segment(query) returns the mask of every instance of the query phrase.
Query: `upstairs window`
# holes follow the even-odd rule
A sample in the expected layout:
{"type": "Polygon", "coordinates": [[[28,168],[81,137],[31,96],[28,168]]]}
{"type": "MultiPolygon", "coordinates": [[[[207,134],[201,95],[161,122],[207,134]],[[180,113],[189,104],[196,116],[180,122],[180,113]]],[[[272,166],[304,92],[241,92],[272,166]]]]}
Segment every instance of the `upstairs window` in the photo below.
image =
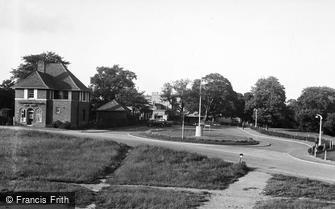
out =
{"type": "Polygon", "coordinates": [[[54,99],[63,99],[67,100],[68,98],[68,91],[54,91],[54,99]]]}
{"type": "Polygon", "coordinates": [[[28,89],[28,99],[34,99],[34,89],[28,89]]]}
{"type": "Polygon", "coordinates": [[[86,101],[86,92],[82,92],[83,97],[82,98],[83,101],[86,101]]]}

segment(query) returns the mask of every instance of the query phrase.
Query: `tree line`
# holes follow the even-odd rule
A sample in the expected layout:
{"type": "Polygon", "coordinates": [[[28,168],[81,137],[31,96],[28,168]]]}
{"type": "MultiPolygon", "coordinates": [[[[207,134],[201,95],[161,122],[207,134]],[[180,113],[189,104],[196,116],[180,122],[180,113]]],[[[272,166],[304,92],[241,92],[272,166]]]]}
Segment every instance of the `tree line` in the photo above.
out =
{"type": "MultiPolygon", "coordinates": [[[[255,111],[257,108],[257,115],[259,124],[269,127],[298,128],[303,131],[317,131],[319,122],[315,117],[316,114],[321,114],[324,119],[324,130],[326,134],[335,135],[335,89],[328,87],[309,87],[305,88],[297,99],[293,99],[286,101],[285,87],[274,77],[262,78],[258,80],[249,92],[243,94],[235,92],[230,81],[222,75],[218,73],[210,73],[202,78],[193,80],[183,79],[165,83],[162,88],[161,95],[163,100],[169,103],[171,107],[171,113],[176,118],[181,118],[182,114],[189,113],[198,112],[199,105],[200,89],[201,87],[201,101],[202,105],[201,112],[205,120],[215,120],[222,117],[238,117],[247,122],[253,122],[255,118],[255,111]]],[[[123,105],[135,107],[138,111],[148,111],[148,102],[145,98],[143,91],[138,90],[134,82],[137,78],[136,74],[117,65],[111,67],[101,66],[96,68],[96,73],[91,77],[89,87],[92,93],[92,98],[91,105],[93,110],[105,103],[114,99],[123,105]]],[[[11,70],[11,77],[3,81],[0,87],[0,108],[7,107],[14,109],[14,92],[11,88],[18,80],[26,78],[30,73],[37,69],[37,61],[42,60],[48,63],[61,63],[67,67],[70,63],[60,56],[52,52],[45,53],[23,56],[21,65],[11,70]]]]}

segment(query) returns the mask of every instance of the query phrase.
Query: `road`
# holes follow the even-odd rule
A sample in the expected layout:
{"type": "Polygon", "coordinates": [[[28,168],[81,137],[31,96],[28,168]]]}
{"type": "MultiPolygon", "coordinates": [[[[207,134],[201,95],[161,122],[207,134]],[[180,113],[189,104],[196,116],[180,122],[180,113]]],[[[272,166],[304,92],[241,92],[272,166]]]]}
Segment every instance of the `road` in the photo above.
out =
{"type": "MultiPolygon", "coordinates": [[[[273,137],[262,135],[250,129],[238,129],[240,132],[261,142],[261,144],[257,146],[250,145],[242,146],[233,145],[229,146],[225,145],[212,145],[180,142],[164,141],[133,136],[130,132],[124,131],[110,131],[98,130],[76,131],[71,130],[67,131],[49,130],[51,132],[60,132],[65,134],[108,139],[127,144],[131,146],[146,144],[165,147],[177,150],[184,150],[198,153],[213,157],[220,158],[229,161],[238,162],[240,153],[244,154],[244,161],[246,161],[248,166],[256,168],[261,171],[269,173],[279,173],[303,177],[320,180],[332,183],[335,183],[335,163],[314,158],[307,153],[308,146],[312,145],[309,142],[273,137]]],[[[19,127],[11,127],[17,129],[19,127]]]]}

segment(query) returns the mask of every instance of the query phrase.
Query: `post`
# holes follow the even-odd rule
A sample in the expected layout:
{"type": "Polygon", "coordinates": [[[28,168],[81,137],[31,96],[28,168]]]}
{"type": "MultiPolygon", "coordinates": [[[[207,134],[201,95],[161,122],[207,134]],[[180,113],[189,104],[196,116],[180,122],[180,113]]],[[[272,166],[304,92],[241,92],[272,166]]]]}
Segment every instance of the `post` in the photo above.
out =
{"type": "Polygon", "coordinates": [[[327,150],[325,150],[324,155],[324,160],[327,160],[327,150]]]}
{"type": "Polygon", "coordinates": [[[184,111],[182,114],[182,141],[184,138],[184,111]]]}
{"type": "Polygon", "coordinates": [[[239,163],[242,163],[243,161],[242,162],[243,154],[242,152],[240,155],[239,163]]]}
{"type": "Polygon", "coordinates": [[[322,119],[323,119],[321,115],[319,114],[317,114],[316,117],[317,119],[319,116],[320,120],[319,135],[319,139],[318,146],[321,146],[322,132],[322,119]]]}
{"type": "Polygon", "coordinates": [[[201,137],[202,133],[201,132],[201,91],[202,85],[201,87],[202,83],[202,80],[200,80],[200,89],[199,104],[199,117],[198,126],[196,127],[196,131],[195,136],[197,137],[201,137]]]}

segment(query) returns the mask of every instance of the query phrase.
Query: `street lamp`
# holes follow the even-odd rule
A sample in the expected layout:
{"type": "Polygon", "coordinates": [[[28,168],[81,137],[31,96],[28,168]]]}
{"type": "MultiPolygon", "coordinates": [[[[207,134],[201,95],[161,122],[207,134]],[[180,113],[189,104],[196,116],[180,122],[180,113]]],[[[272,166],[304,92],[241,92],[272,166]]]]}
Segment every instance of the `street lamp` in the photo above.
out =
{"type": "Polygon", "coordinates": [[[198,126],[196,127],[196,131],[195,136],[197,137],[201,137],[202,133],[201,122],[201,95],[202,83],[202,79],[200,79],[200,86],[199,95],[200,93],[199,100],[199,110],[198,115],[199,113],[198,126]]]}
{"type": "Polygon", "coordinates": [[[322,132],[322,121],[323,117],[319,114],[318,114],[314,117],[316,118],[320,118],[320,122],[319,133],[319,137],[318,146],[322,145],[321,144],[322,132]]]}
{"type": "Polygon", "coordinates": [[[257,129],[257,121],[258,113],[257,115],[258,109],[256,108],[254,108],[255,116],[255,126],[257,129]]]}

